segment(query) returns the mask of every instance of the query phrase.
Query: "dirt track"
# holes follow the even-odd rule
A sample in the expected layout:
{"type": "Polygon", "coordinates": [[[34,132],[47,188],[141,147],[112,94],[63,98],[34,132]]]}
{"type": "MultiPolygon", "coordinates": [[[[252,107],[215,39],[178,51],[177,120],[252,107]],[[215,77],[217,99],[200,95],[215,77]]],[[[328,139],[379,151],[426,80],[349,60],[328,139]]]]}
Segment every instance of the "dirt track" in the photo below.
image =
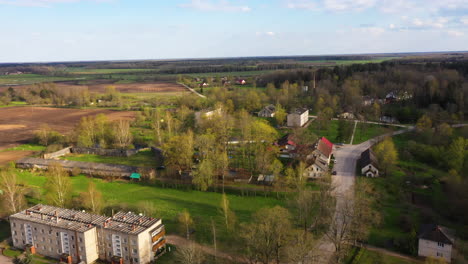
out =
{"type": "Polygon", "coordinates": [[[106,110],[89,110],[69,109],[38,107],[8,107],[6,108],[0,108],[0,149],[9,147],[23,143],[33,137],[36,130],[43,124],[47,124],[54,130],[64,134],[70,132],[78,124],[82,117],[103,114],[107,115],[109,120],[128,119],[133,119],[135,113],[129,112],[106,110]]]}

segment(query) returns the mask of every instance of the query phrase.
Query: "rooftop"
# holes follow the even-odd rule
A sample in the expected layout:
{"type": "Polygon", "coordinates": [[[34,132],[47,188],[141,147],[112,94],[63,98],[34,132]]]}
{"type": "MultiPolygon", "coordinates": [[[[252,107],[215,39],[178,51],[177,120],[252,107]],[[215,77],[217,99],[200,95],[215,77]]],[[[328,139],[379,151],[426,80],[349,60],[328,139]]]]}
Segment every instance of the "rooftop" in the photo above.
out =
{"type": "Polygon", "coordinates": [[[62,208],[46,205],[38,204],[28,209],[21,211],[9,217],[57,227],[80,232],[85,232],[95,227],[100,227],[125,233],[132,234],[138,234],[157,223],[160,219],[135,214],[131,212],[119,212],[112,217],[92,214],[80,211],[62,208]]]}
{"type": "Polygon", "coordinates": [[[419,238],[432,241],[439,242],[447,244],[453,244],[455,240],[453,231],[452,230],[445,227],[434,224],[429,224],[427,225],[423,225],[420,231],[419,238]]]}

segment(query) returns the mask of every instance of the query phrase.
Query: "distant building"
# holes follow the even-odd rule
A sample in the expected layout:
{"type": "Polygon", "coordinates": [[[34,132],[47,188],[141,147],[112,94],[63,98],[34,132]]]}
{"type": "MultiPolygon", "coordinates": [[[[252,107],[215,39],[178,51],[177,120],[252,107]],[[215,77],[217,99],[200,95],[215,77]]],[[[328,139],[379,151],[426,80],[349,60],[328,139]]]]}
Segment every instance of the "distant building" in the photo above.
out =
{"type": "Polygon", "coordinates": [[[276,107],[273,105],[268,105],[260,111],[259,111],[258,115],[259,117],[263,117],[270,118],[275,116],[276,111],[276,107]]]}
{"type": "Polygon", "coordinates": [[[56,259],[69,264],[84,263],[93,263],[98,259],[117,264],[147,264],[154,260],[165,251],[165,228],[160,219],[134,214],[130,212],[120,212],[111,217],[90,214],[88,213],[45,205],[37,205],[10,216],[11,234],[14,247],[24,249],[30,249],[31,253],[36,253],[56,259]]]}
{"type": "Polygon", "coordinates": [[[380,122],[387,123],[398,123],[398,120],[395,118],[391,116],[383,115],[385,116],[381,116],[380,118],[380,122]]]}
{"type": "Polygon", "coordinates": [[[297,145],[294,138],[292,134],[288,134],[284,136],[277,141],[276,144],[279,148],[280,152],[280,157],[291,158],[291,153],[296,149],[297,145]]]}
{"type": "Polygon", "coordinates": [[[378,177],[379,175],[378,164],[377,159],[374,154],[372,150],[370,148],[361,153],[361,156],[359,160],[359,164],[361,172],[362,175],[368,177],[378,177]]]}
{"type": "Polygon", "coordinates": [[[338,115],[339,118],[344,119],[355,119],[355,115],[353,113],[349,112],[343,112],[342,114],[338,115]]]}
{"type": "Polygon", "coordinates": [[[451,262],[452,254],[452,249],[454,245],[455,241],[455,237],[453,231],[445,227],[440,226],[432,224],[422,226],[419,234],[418,247],[418,256],[427,257],[440,258],[448,262],[451,262]]]}
{"type": "Polygon", "coordinates": [[[297,109],[288,114],[287,119],[287,126],[292,127],[301,127],[305,125],[308,121],[309,115],[309,110],[305,109],[297,109]]]}
{"type": "Polygon", "coordinates": [[[219,109],[211,110],[204,110],[196,112],[195,113],[195,120],[198,125],[203,119],[210,119],[217,115],[221,115],[222,114],[222,110],[220,107],[219,109]]]}

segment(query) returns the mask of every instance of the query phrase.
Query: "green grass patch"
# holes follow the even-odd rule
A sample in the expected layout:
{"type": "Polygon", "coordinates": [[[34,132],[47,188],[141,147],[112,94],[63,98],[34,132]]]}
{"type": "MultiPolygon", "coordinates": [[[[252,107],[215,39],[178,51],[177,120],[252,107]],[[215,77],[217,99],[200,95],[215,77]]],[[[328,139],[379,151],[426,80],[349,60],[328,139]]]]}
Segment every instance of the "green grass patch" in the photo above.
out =
{"type": "MultiPolygon", "coordinates": [[[[189,191],[155,187],[156,186],[127,182],[107,182],[99,179],[89,178],[82,176],[72,177],[72,182],[74,194],[85,191],[89,182],[93,181],[102,193],[107,205],[113,206],[120,205],[127,205],[137,209],[138,204],[143,201],[153,204],[157,212],[154,216],[162,218],[168,232],[170,234],[176,233],[181,234],[177,220],[177,216],[182,210],[187,209],[193,217],[195,224],[194,228],[195,230],[194,236],[196,240],[202,243],[211,244],[212,239],[211,234],[211,218],[215,221],[218,237],[221,247],[228,251],[236,245],[232,235],[225,228],[219,205],[221,200],[221,194],[209,192],[189,191]]],[[[228,198],[231,204],[231,208],[235,213],[239,222],[251,222],[251,214],[264,207],[272,207],[276,205],[284,205],[285,202],[274,198],[237,196],[228,194],[228,198]]],[[[17,171],[20,179],[30,186],[36,187],[42,190],[47,179],[43,176],[26,171],[17,171]]],[[[42,202],[47,203],[44,199],[42,202]]]]}
{"type": "Polygon", "coordinates": [[[353,248],[351,251],[350,258],[344,263],[351,264],[377,264],[375,263],[384,264],[409,264],[422,263],[418,261],[413,261],[392,256],[388,255],[378,252],[372,251],[362,248],[353,248]]]}
{"type": "Polygon", "coordinates": [[[8,107],[21,106],[25,106],[28,104],[25,102],[17,101],[13,101],[11,102],[7,105],[0,105],[0,108],[8,107]]]}
{"type": "MultiPolygon", "coordinates": [[[[320,128],[319,123],[316,119],[309,125],[308,129],[319,137],[325,137],[328,139],[333,142],[340,143],[336,141],[338,134],[339,121],[335,120],[333,120],[329,121],[329,123],[328,127],[321,127],[320,128]]],[[[349,143],[350,139],[350,135],[348,138],[342,141],[344,143],[349,143]]]]}
{"type": "Polygon", "coordinates": [[[20,256],[23,252],[22,251],[10,249],[8,248],[3,251],[3,255],[8,257],[13,258],[20,256]]]}
{"type": "Polygon", "coordinates": [[[388,126],[375,124],[362,123],[358,123],[355,133],[354,137],[353,144],[359,144],[368,140],[372,138],[386,134],[397,130],[401,128],[392,126],[388,126]]]}
{"type": "Polygon", "coordinates": [[[70,77],[62,77],[48,76],[36,74],[23,74],[19,75],[4,75],[0,76],[0,85],[21,85],[38,83],[59,81],[76,80],[82,79],[84,78],[70,77]]]}
{"type": "Polygon", "coordinates": [[[3,150],[0,152],[13,151],[43,151],[47,148],[44,146],[43,146],[35,144],[25,144],[21,145],[3,150]]]}
{"type": "Polygon", "coordinates": [[[103,163],[114,164],[143,167],[156,167],[160,165],[156,161],[155,157],[151,150],[147,150],[145,151],[141,151],[133,156],[127,157],[113,157],[96,155],[84,154],[71,154],[66,156],[60,157],[65,160],[85,162],[103,163]]]}
{"type": "Polygon", "coordinates": [[[70,67],[66,69],[67,71],[73,74],[113,74],[124,73],[145,72],[154,72],[157,70],[151,69],[93,69],[81,67],[70,67]]]}

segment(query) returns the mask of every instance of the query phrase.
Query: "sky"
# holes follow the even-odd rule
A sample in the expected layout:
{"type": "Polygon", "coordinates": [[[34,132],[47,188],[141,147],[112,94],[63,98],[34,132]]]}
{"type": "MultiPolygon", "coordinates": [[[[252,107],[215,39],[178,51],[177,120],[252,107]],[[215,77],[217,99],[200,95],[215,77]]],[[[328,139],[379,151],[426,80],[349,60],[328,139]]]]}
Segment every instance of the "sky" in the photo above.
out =
{"type": "Polygon", "coordinates": [[[38,62],[61,61],[196,58],[264,56],[346,54],[408,52],[453,51],[468,50],[468,0],[0,0],[0,62],[38,62]]]}

